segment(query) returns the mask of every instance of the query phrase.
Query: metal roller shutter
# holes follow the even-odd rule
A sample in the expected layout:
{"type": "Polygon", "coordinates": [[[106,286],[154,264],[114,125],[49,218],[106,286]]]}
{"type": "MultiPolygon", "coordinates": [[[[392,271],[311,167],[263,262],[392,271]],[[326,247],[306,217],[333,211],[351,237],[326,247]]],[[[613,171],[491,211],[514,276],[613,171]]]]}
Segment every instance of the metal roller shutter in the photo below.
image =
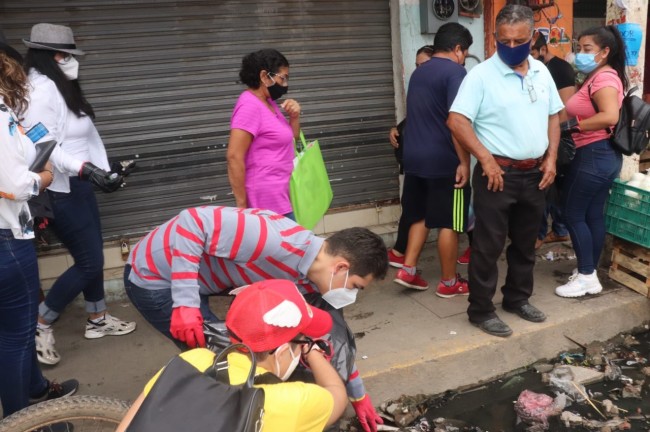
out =
{"type": "Polygon", "coordinates": [[[308,138],[319,138],[334,190],[333,207],[395,199],[398,194],[396,165],[386,138],[388,128],[394,121],[394,99],[388,0],[256,1],[136,1],[74,0],[62,1],[6,0],[0,4],[0,24],[11,44],[24,53],[25,48],[20,39],[29,37],[31,25],[42,21],[72,26],[78,46],[88,53],[80,62],[81,83],[97,114],[96,124],[108,150],[110,160],[136,158],[139,168],[129,179],[127,188],[111,195],[98,193],[105,239],[140,235],[185,208],[209,202],[233,206],[225,159],[231,111],[243,86],[236,83],[242,55],[264,47],[273,47],[284,53],[291,65],[290,97],[297,99],[303,107],[303,129],[308,138]]]}

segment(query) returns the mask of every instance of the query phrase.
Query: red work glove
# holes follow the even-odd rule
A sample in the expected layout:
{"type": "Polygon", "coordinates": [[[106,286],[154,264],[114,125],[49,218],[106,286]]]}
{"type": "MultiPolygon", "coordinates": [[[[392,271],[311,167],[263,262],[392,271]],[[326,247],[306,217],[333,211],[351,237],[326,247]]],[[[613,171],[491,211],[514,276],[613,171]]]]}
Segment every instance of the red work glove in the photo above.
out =
{"type": "Polygon", "coordinates": [[[369,395],[365,394],[361,399],[351,402],[357,416],[360,424],[365,432],[377,432],[377,424],[384,424],[383,420],[376,412],[369,395]]]}
{"type": "Polygon", "coordinates": [[[203,318],[199,308],[186,307],[180,306],[172,310],[170,332],[173,337],[183,342],[191,348],[206,346],[202,325],[203,325],[203,318]]]}

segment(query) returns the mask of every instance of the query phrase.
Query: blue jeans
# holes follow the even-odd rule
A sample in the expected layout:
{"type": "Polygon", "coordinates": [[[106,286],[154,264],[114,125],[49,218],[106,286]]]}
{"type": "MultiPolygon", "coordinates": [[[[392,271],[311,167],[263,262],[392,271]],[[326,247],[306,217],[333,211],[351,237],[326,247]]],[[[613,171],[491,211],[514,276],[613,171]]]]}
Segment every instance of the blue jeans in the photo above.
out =
{"type": "Polygon", "coordinates": [[[64,244],[74,259],[74,265],[68,269],[59,277],[50,290],[45,300],[39,307],[39,313],[41,317],[50,323],[57,319],[66,306],[82,292],[86,303],[86,311],[91,314],[105,311],[103,268],[104,264],[103,245],[99,212],[94,190],[90,182],[84,181],[70,177],[70,193],[48,192],[51,198],[54,216],[52,227],[56,235],[64,244]]]}
{"type": "Polygon", "coordinates": [[[548,218],[550,214],[552,219],[551,226],[552,231],[559,236],[568,236],[568,231],[564,221],[564,217],[561,209],[558,205],[551,203],[547,203],[542,220],[538,237],[541,240],[545,238],[548,233],[548,218]]]}
{"type": "MultiPolygon", "coordinates": [[[[143,316],[154,328],[173,341],[182,350],[189,348],[183,343],[174,338],[170,333],[170,329],[173,301],[171,293],[171,288],[151,290],[142,288],[129,281],[129,276],[131,272],[131,265],[126,264],[124,274],[124,284],[127,295],[133,304],[143,316]]],[[[208,296],[201,296],[200,310],[205,321],[220,321],[218,317],[209,309],[208,296]]]]}
{"type": "Polygon", "coordinates": [[[39,294],[39,278],[36,254],[33,244],[30,240],[15,240],[10,230],[0,229],[0,396],[4,417],[28,406],[29,397],[42,393],[48,385],[40,370],[37,360],[35,348],[35,339],[39,294]]]}
{"type": "Polygon", "coordinates": [[[613,149],[608,140],[601,140],[577,149],[575,157],[571,164],[563,186],[564,216],[578,261],[578,271],[583,274],[591,274],[596,269],[603,247],[606,233],[605,226],[604,207],[609,195],[609,191],[614,179],[618,177],[622,164],[622,155],[613,149]]]}

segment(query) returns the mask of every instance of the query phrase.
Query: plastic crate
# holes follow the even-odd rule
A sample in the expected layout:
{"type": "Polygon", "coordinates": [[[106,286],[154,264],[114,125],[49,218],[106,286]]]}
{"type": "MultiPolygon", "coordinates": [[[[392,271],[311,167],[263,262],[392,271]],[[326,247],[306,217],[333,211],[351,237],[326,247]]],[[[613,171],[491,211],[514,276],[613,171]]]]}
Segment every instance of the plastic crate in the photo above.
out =
{"type": "Polygon", "coordinates": [[[640,245],[645,247],[650,248],[650,192],[634,187],[628,185],[616,179],[613,184],[606,211],[606,228],[607,232],[615,236],[640,245]],[[627,190],[629,194],[625,194],[627,190]]]}

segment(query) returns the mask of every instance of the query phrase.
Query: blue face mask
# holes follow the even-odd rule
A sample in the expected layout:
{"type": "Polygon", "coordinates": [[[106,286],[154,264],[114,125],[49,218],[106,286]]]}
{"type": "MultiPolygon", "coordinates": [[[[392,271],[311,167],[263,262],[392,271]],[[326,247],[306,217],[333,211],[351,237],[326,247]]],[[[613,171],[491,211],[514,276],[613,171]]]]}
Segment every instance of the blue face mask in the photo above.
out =
{"type": "Polygon", "coordinates": [[[599,64],[595,60],[595,55],[599,53],[600,51],[596,53],[577,53],[575,56],[575,64],[577,69],[581,72],[586,74],[590,73],[597,68],[599,64]]]}
{"type": "Polygon", "coordinates": [[[527,58],[530,53],[530,41],[518,46],[512,47],[501,43],[497,40],[497,52],[501,60],[506,64],[511,67],[517,66],[522,63],[527,58]]]}

